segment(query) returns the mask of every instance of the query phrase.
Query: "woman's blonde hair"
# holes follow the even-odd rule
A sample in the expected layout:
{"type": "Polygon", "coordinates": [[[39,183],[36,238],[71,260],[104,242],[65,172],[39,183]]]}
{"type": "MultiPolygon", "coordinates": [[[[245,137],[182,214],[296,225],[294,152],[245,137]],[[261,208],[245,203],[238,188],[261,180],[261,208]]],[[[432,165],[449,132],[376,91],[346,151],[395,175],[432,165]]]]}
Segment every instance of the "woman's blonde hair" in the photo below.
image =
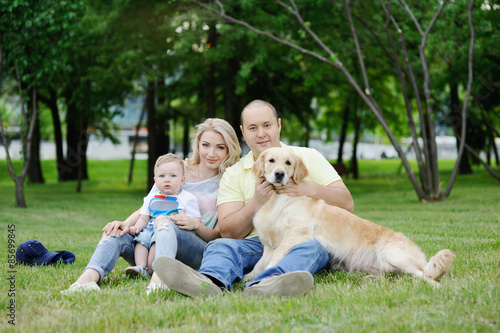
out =
{"type": "Polygon", "coordinates": [[[213,131],[220,134],[223,138],[228,149],[228,154],[219,167],[219,173],[223,174],[226,168],[236,163],[239,159],[241,154],[241,150],[236,133],[231,125],[225,120],[217,118],[208,118],[203,123],[199,124],[192,140],[191,147],[193,152],[192,157],[187,159],[188,164],[199,164],[200,162],[199,145],[202,134],[207,131],[213,131]]]}

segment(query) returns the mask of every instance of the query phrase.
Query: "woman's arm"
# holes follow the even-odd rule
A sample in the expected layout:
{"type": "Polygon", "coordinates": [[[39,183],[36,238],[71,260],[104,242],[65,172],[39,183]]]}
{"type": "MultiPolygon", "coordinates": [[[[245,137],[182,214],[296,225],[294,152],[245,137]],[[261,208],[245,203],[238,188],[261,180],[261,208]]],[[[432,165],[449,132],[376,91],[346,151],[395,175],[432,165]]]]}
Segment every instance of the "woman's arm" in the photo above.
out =
{"type": "Polygon", "coordinates": [[[120,237],[127,233],[129,229],[130,226],[134,224],[138,220],[139,216],[139,213],[140,209],[131,214],[125,221],[115,221],[107,223],[105,227],[101,230],[104,232],[108,235],[116,236],[120,237]]]}

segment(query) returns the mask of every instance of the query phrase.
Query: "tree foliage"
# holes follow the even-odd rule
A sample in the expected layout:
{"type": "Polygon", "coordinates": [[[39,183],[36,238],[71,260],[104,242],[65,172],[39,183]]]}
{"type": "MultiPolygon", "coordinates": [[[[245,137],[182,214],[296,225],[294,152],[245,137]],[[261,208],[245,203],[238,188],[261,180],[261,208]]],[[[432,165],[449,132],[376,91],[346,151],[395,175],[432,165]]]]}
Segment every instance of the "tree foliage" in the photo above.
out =
{"type": "Polygon", "coordinates": [[[353,134],[352,168],[356,170],[356,144],[364,132],[384,132],[397,151],[420,200],[437,200],[449,196],[456,172],[444,191],[440,186],[435,139],[435,125],[446,127],[457,136],[458,148],[464,157],[460,161],[460,171],[465,172],[468,161],[479,161],[495,175],[487,163],[478,158],[481,151],[492,151],[500,117],[500,95],[496,78],[500,72],[497,49],[499,23],[498,8],[485,0],[475,4],[465,0],[424,3],[411,0],[365,2],[357,0],[281,1],[233,0],[208,2],[194,1],[62,1],[0,0],[0,25],[3,68],[0,72],[3,92],[20,96],[26,112],[11,120],[23,125],[24,149],[30,181],[43,181],[39,161],[39,141],[48,132],[42,128],[52,118],[51,135],[55,140],[59,181],[78,180],[77,190],[87,177],[86,148],[91,135],[117,142],[114,118],[119,112],[119,106],[130,96],[141,97],[147,114],[150,182],[154,163],[158,155],[174,150],[181,143],[184,156],[189,152],[189,136],[194,125],[209,117],[226,118],[239,134],[239,117],[242,107],[255,98],[272,101],[284,123],[282,136],[292,142],[307,146],[312,135],[341,142],[338,161],[342,163],[343,147],[349,133],[353,134]],[[417,171],[412,169],[401,143],[401,137],[411,137],[418,164],[417,171]],[[470,79],[470,62],[472,49],[475,80],[470,79]],[[27,139],[31,122],[34,133],[27,139]]]}
{"type": "MultiPolygon", "coordinates": [[[[212,5],[194,0],[190,1],[231,23],[240,25],[258,34],[310,56],[328,65],[336,71],[342,74],[377,119],[398,153],[401,159],[418,197],[421,201],[440,200],[449,195],[455,179],[458,163],[453,171],[451,179],[445,191],[441,187],[438,170],[435,122],[436,104],[432,97],[432,65],[435,60],[428,45],[432,44],[436,23],[445,9],[447,1],[432,5],[425,5],[415,2],[409,4],[403,0],[397,2],[383,1],[370,7],[370,16],[363,12],[366,6],[361,2],[344,1],[342,10],[337,3],[331,4],[330,10],[326,9],[311,15],[311,3],[306,1],[275,1],[271,4],[262,5],[263,11],[256,16],[232,15],[234,4],[230,1],[225,2],[217,1],[212,5]],[[375,54],[366,52],[368,48],[362,47],[363,32],[355,22],[353,13],[359,17],[373,17],[374,10],[379,12],[374,16],[383,19],[361,22],[373,39],[377,41],[378,53],[384,53],[388,59],[383,66],[390,71],[399,85],[398,90],[404,98],[408,127],[411,132],[414,150],[417,157],[419,181],[387,120],[387,109],[381,102],[382,88],[378,91],[373,89],[372,82],[379,80],[372,75],[380,72],[368,68],[366,59],[375,54]],[[343,11],[351,31],[351,39],[345,44],[356,52],[350,59],[357,57],[357,62],[351,68],[345,60],[344,54],[330,38],[329,30],[315,27],[328,20],[316,19],[323,14],[329,16],[331,10],[343,11]],[[284,16],[296,21],[289,28],[277,31],[274,26],[275,22],[281,22],[284,16]],[[308,37],[306,42],[297,37],[302,30],[308,37]]],[[[467,26],[469,30],[467,60],[467,70],[464,99],[461,108],[462,123],[460,137],[459,160],[464,150],[466,127],[465,119],[471,93],[473,66],[473,55],[475,36],[472,15],[474,2],[453,3],[468,15],[467,26]]],[[[257,6],[257,2],[249,1],[245,4],[257,6]]],[[[320,3],[324,5],[330,5],[325,2],[320,3]]]]}

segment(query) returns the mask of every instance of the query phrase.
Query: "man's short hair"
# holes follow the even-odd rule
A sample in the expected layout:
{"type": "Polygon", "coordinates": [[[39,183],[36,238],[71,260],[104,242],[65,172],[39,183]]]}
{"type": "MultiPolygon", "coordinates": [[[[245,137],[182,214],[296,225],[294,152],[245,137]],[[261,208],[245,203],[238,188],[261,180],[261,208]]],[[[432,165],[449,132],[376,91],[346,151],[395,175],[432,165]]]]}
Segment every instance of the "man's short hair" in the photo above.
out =
{"type": "Polygon", "coordinates": [[[252,101],[245,106],[242,111],[240,117],[240,122],[242,126],[243,124],[243,115],[246,110],[258,107],[266,107],[270,109],[278,122],[279,117],[276,110],[273,105],[265,101],[256,99],[252,101]]]}

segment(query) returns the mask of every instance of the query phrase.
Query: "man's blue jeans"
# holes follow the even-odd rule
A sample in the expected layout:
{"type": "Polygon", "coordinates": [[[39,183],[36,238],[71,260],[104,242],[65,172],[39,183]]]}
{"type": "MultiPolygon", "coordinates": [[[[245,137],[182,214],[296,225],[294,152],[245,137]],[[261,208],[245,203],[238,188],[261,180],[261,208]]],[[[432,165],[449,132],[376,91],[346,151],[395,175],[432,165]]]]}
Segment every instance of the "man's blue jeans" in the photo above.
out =
{"type": "MultiPolygon", "coordinates": [[[[203,255],[204,249],[207,243],[192,231],[182,230],[174,222],[169,222],[167,228],[161,227],[155,227],[155,239],[156,243],[155,258],[162,256],[166,256],[174,258],[195,269],[199,268],[203,255]]],[[[108,236],[104,233],[86,269],[94,269],[100,274],[100,281],[114,268],[119,257],[124,258],[131,266],[135,265],[134,254],[135,243],[133,238],[130,234],[126,234],[120,237],[108,236]]]]}
{"type": "MultiPolygon", "coordinates": [[[[263,252],[263,246],[258,238],[242,239],[231,239],[222,238],[209,242],[205,250],[203,258],[199,272],[212,277],[221,282],[228,291],[230,289],[233,282],[241,280],[243,276],[251,271],[262,256],[263,252]]],[[[313,274],[327,265],[329,260],[329,255],[325,248],[316,240],[312,240],[295,246],[275,267],[268,268],[262,272],[252,281],[246,284],[247,287],[269,277],[295,271],[307,271],[313,274]]]]}

